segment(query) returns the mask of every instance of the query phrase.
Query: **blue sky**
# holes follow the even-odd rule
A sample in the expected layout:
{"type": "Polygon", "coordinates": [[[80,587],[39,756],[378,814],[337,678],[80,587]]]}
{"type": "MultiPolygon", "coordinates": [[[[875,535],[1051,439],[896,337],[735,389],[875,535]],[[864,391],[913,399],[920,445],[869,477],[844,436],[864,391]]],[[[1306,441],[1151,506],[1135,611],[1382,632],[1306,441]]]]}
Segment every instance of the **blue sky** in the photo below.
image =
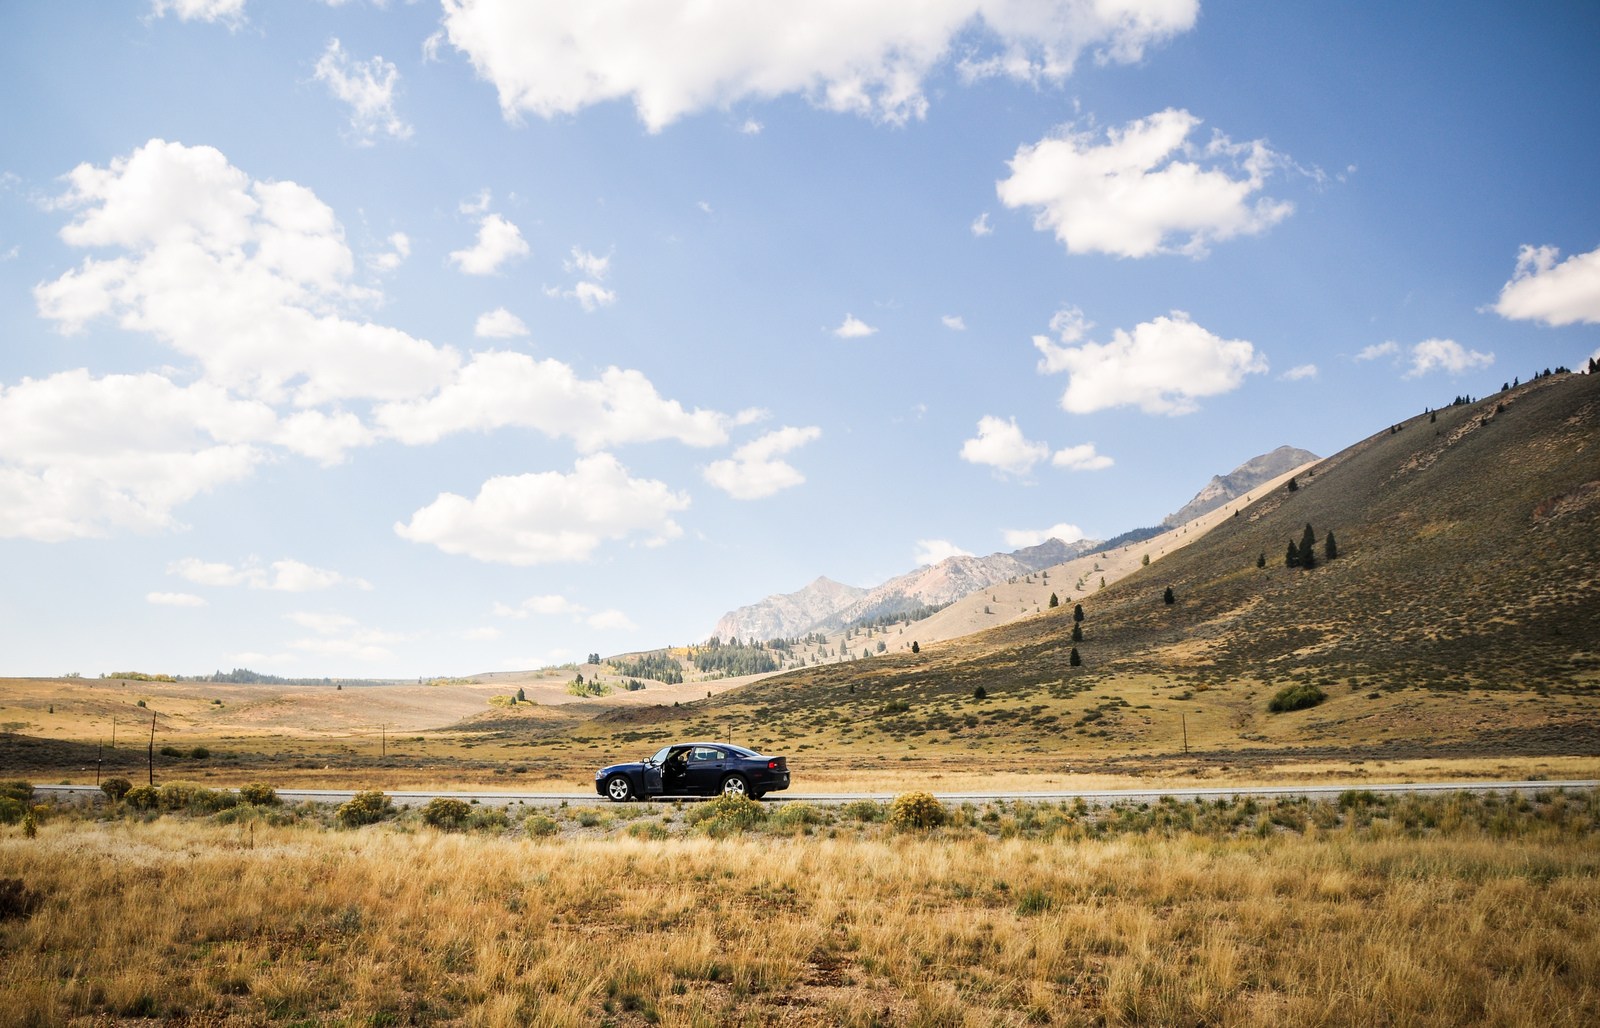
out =
{"type": "Polygon", "coordinates": [[[869,585],[951,553],[1008,550],[1051,536],[1101,538],[1160,520],[1217,474],[1283,443],[1329,454],[1402,417],[1600,352],[1600,189],[1596,189],[1600,11],[1591,4],[1260,5],[1161,0],[646,1],[589,3],[151,0],[118,4],[7,4],[0,20],[0,464],[0,675],[251,668],[286,675],[405,677],[519,668],[701,639],[722,612],[824,575],[869,585]]]}

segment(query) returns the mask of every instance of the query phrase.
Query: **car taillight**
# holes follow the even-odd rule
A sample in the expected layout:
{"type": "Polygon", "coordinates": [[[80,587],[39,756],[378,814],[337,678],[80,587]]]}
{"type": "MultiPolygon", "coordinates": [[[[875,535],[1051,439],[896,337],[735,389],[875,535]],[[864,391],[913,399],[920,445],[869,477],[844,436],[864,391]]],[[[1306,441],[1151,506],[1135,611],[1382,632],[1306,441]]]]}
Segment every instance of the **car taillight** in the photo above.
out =
{"type": "Polygon", "coordinates": [[[770,759],[767,766],[769,770],[781,770],[785,768],[785,758],[776,758],[771,760],[770,759]]]}

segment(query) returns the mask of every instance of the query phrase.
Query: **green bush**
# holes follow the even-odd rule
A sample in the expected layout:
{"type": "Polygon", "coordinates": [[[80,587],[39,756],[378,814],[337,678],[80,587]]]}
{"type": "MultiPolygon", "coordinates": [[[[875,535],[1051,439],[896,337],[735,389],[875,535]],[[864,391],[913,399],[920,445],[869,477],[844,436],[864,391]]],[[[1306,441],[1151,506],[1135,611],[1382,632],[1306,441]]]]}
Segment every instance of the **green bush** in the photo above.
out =
{"type": "Polygon", "coordinates": [[[925,830],[944,824],[947,819],[947,812],[941,803],[930,793],[920,791],[902,794],[896,797],[891,805],[888,817],[890,824],[901,830],[925,830]]]}
{"type": "Polygon", "coordinates": [[[473,811],[467,822],[467,827],[474,831],[489,832],[500,831],[509,827],[510,819],[505,810],[500,807],[481,807],[473,811]]]}
{"type": "Polygon", "coordinates": [[[626,834],[637,839],[655,841],[667,839],[669,834],[666,828],[659,821],[649,820],[632,823],[625,830],[626,834]]]}
{"type": "Polygon", "coordinates": [[[470,805],[460,799],[437,797],[426,803],[421,813],[423,821],[430,826],[445,830],[455,830],[464,827],[473,812],[470,805]]]}
{"type": "Polygon", "coordinates": [[[158,790],[158,804],[161,809],[169,811],[184,811],[195,814],[211,814],[237,805],[240,799],[232,793],[215,790],[192,783],[176,782],[163,785],[158,790]]]}
{"type": "Polygon", "coordinates": [[[539,813],[532,813],[524,820],[524,829],[529,836],[537,838],[544,838],[554,835],[560,830],[556,821],[546,815],[539,813]]]}
{"type": "Polygon", "coordinates": [[[280,801],[272,787],[261,783],[250,783],[241,787],[239,791],[240,799],[245,803],[257,806],[273,806],[278,805],[280,801]]]}
{"type": "Polygon", "coordinates": [[[169,757],[182,757],[186,754],[177,747],[170,745],[165,745],[158,751],[161,755],[169,757]]]}
{"type": "Polygon", "coordinates": [[[128,779],[119,777],[111,777],[102,782],[100,787],[107,797],[114,802],[121,801],[132,788],[132,784],[128,779]]]}
{"type": "Polygon", "coordinates": [[[27,815],[33,792],[32,784],[22,781],[9,781],[0,784],[0,824],[16,824],[27,815]]]}
{"type": "Polygon", "coordinates": [[[209,758],[211,756],[209,749],[203,746],[197,746],[188,751],[188,756],[192,759],[200,760],[209,758]]]}
{"type": "Polygon", "coordinates": [[[887,813],[885,806],[879,802],[867,799],[861,799],[848,802],[839,808],[840,815],[846,819],[866,823],[874,823],[883,821],[887,813]]]}
{"type": "Polygon", "coordinates": [[[387,796],[380,790],[358,792],[351,800],[339,806],[336,816],[340,824],[346,827],[357,827],[376,823],[394,816],[395,808],[387,796]]]}
{"type": "Polygon", "coordinates": [[[146,785],[132,788],[125,794],[124,799],[126,804],[136,810],[143,811],[153,811],[159,807],[161,800],[161,793],[153,786],[146,785]]]}
{"type": "Polygon", "coordinates": [[[744,796],[723,794],[710,801],[690,808],[686,815],[685,820],[707,834],[717,837],[738,833],[754,828],[766,818],[766,811],[759,802],[744,796]]]}
{"type": "Polygon", "coordinates": [[[803,802],[789,801],[778,806],[768,814],[767,821],[770,828],[777,830],[786,830],[807,833],[812,826],[827,824],[832,820],[827,812],[809,803],[803,802]]]}
{"type": "Polygon", "coordinates": [[[1283,688],[1272,697],[1268,704],[1269,712],[1284,712],[1308,708],[1318,705],[1326,699],[1326,694],[1315,685],[1300,684],[1283,688]]]}

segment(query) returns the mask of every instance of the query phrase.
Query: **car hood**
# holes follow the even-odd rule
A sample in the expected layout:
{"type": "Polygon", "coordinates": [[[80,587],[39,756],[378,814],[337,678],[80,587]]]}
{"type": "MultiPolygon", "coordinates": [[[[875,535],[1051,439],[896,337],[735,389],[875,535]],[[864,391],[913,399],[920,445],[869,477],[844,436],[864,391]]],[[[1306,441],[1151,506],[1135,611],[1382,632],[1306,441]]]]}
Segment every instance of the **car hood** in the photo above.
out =
{"type": "Polygon", "coordinates": [[[641,773],[646,766],[646,762],[626,762],[602,767],[596,773],[597,778],[608,776],[615,773],[641,773]]]}

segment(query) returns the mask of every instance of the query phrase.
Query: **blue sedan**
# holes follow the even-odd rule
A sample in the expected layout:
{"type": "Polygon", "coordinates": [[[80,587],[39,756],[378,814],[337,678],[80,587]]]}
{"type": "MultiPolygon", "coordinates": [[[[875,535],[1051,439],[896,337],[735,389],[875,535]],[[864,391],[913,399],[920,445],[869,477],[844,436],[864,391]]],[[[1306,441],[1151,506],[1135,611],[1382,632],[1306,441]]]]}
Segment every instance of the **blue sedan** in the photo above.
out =
{"type": "Polygon", "coordinates": [[[727,795],[746,796],[758,800],[767,793],[789,788],[790,776],[785,757],[769,757],[744,747],[723,743],[694,742],[666,745],[645,761],[616,764],[601,768],[594,774],[597,794],[618,802],[659,797],[727,795]]]}

